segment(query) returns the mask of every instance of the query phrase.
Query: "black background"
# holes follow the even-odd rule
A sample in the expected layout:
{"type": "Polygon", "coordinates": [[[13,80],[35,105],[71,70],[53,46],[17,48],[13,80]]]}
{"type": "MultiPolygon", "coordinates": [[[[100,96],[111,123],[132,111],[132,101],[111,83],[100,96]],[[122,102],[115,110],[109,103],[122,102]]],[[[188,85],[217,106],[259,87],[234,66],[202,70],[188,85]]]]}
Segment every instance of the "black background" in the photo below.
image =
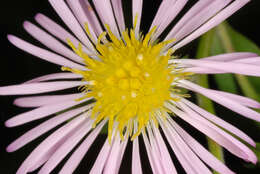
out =
{"type": "MultiPolygon", "coordinates": [[[[43,13],[61,24],[62,23],[50,5],[47,0],[36,0],[12,1],[2,1],[0,8],[1,18],[0,22],[1,26],[0,31],[1,43],[0,86],[9,85],[19,83],[32,78],[54,72],[59,72],[61,68],[54,65],[36,58],[16,48],[9,43],[6,38],[7,34],[14,34],[31,42],[39,45],[39,43],[31,38],[24,30],[22,27],[24,20],[34,21],[33,18],[35,14],[39,12],[43,13]]],[[[12,102],[15,97],[0,97],[0,132],[1,136],[0,151],[0,173],[9,174],[15,173],[21,163],[32,150],[38,144],[48,135],[41,137],[17,151],[13,153],[9,153],[5,152],[6,146],[29,129],[37,125],[40,121],[38,121],[14,128],[5,128],[4,123],[6,120],[19,113],[26,111],[26,109],[19,108],[12,105],[12,102]]],[[[260,46],[260,36],[259,32],[260,27],[259,23],[260,13],[260,0],[252,0],[247,6],[240,10],[228,20],[234,28],[242,33],[255,42],[260,46]]],[[[227,165],[237,173],[260,173],[260,167],[253,169],[248,164],[226,152],[225,155],[227,161],[227,165]]],[[[75,173],[87,173],[90,167],[93,163],[101,147],[105,137],[101,135],[79,167],[75,173]]],[[[145,31],[151,22],[160,2],[159,0],[144,0],[144,12],[142,21],[146,21],[141,24],[145,31]]],[[[246,132],[257,141],[260,141],[259,133],[252,122],[248,121],[244,119],[236,120],[236,125],[246,132]],[[245,124],[240,124],[241,121],[245,124]]],[[[121,168],[120,173],[130,173],[131,165],[131,148],[130,145],[127,149],[121,168]]],[[[196,47],[196,41],[191,44],[189,54],[194,56],[194,51],[196,47]]],[[[145,162],[143,166],[145,173],[150,173],[149,163],[145,162]]],[[[125,0],[125,8],[131,8],[126,4],[130,4],[125,0]]],[[[146,156],[142,156],[143,162],[148,160],[146,156]]],[[[201,136],[196,134],[201,141],[204,142],[204,140],[201,136]]],[[[235,115],[234,113],[226,111],[226,113],[235,115]]],[[[194,1],[190,0],[189,4],[191,5],[194,1]]],[[[146,151],[142,150],[142,155],[146,151]]],[[[56,173],[58,170],[59,168],[53,172],[56,173]]],[[[183,172],[179,169],[181,174],[183,172]]]]}

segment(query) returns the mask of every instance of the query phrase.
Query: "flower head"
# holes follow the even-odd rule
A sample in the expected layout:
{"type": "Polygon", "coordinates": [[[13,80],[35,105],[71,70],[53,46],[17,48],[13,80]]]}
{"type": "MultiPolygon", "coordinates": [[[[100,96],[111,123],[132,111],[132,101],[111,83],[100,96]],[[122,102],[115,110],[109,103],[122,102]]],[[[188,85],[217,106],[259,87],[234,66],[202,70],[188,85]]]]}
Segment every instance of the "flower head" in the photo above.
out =
{"type": "Polygon", "coordinates": [[[158,37],[185,6],[188,0],[163,0],[147,35],[140,33],[140,22],[142,11],[142,0],[133,0],[133,29],[126,29],[124,20],[121,0],[93,0],[93,7],[88,1],[80,0],[67,0],[67,4],[62,0],[49,0],[56,11],[76,37],[42,14],[37,14],[35,19],[47,32],[29,22],[24,22],[24,27],[28,33],[52,50],[53,52],[35,46],[12,35],[8,36],[9,41],[16,46],[38,57],[61,66],[64,72],[43,76],[18,85],[0,87],[0,95],[13,95],[38,94],[72,88],[79,87],[79,93],[64,95],[48,95],[18,98],[14,104],[23,107],[37,107],[31,111],[15,116],[6,122],[6,126],[10,127],[19,125],[57,113],[58,114],[26,133],[8,146],[7,151],[14,151],[41,135],[59,125],[65,123],[38,146],[22,164],[17,173],[26,173],[34,170],[42,166],[39,173],[50,173],[66,156],[77,144],[81,143],[63,167],[60,173],[72,173],[92,144],[103,127],[108,123],[108,137],[104,144],[90,173],[118,173],[125,149],[129,139],[133,140],[132,173],[142,173],[139,151],[139,137],[142,136],[153,173],[176,173],[170,154],[162,135],[164,134],[176,156],[187,173],[212,173],[203,162],[218,172],[228,174],[233,172],[220,162],[174,121],[174,116],[179,117],[212,139],[235,155],[247,161],[256,163],[256,157],[250,149],[227,132],[232,133],[254,147],[254,141],[240,130],[197,106],[187,99],[188,95],[181,92],[181,87],[199,93],[228,108],[249,118],[260,121],[260,114],[249,108],[260,108],[260,104],[248,98],[224,92],[203,88],[192,82],[189,77],[194,74],[210,74],[233,73],[256,76],[260,76],[259,63],[254,53],[232,53],[205,58],[201,60],[183,59],[174,56],[174,51],[185,45],[220,23],[248,2],[248,0],[206,0],[198,1],[177,23],[165,38],[158,42],[158,37]],[[63,43],[67,44],[71,49],[67,48],[63,43]]]}

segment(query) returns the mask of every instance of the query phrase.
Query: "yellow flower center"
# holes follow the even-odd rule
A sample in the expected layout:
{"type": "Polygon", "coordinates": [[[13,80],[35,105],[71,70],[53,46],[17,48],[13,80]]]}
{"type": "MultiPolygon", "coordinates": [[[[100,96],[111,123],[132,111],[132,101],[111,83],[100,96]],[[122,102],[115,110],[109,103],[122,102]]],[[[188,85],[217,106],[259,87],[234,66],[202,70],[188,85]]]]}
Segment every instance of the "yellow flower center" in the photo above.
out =
{"type": "MultiPolygon", "coordinates": [[[[68,42],[77,54],[83,58],[87,69],[86,71],[64,68],[62,70],[68,70],[82,75],[84,81],[90,82],[83,87],[86,97],[94,97],[96,102],[92,111],[92,118],[95,119],[95,125],[104,119],[108,119],[108,137],[111,142],[113,127],[119,132],[122,138],[126,135],[132,136],[132,139],[139,135],[148,122],[152,120],[157,124],[157,120],[155,114],[159,111],[164,110],[164,103],[171,99],[172,83],[177,80],[185,76],[186,74],[176,70],[174,65],[169,65],[168,60],[172,57],[173,50],[164,51],[164,46],[173,41],[160,42],[156,44],[150,41],[153,34],[156,28],[152,30],[145,36],[136,36],[133,29],[122,32],[122,38],[117,38],[111,31],[108,25],[105,26],[109,34],[102,33],[95,44],[98,59],[92,58],[82,51],[81,45],[76,49],[74,45],[69,41],[68,42]],[[134,134],[132,130],[134,122],[137,126],[139,130],[134,134]]],[[[87,26],[85,31],[88,31],[87,26]]]]}

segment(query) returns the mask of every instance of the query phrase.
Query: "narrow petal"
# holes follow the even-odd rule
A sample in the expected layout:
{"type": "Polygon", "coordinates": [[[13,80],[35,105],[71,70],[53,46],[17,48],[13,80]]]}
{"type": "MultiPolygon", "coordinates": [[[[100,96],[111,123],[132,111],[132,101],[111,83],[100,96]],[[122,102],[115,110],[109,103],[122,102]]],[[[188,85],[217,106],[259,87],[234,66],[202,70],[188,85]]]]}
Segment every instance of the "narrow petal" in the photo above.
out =
{"type": "Polygon", "coordinates": [[[107,24],[109,25],[112,32],[119,38],[119,31],[117,27],[117,26],[113,12],[112,6],[110,0],[101,0],[103,1],[97,0],[93,0],[93,4],[94,4],[98,14],[103,24],[107,24]]]}
{"type": "Polygon", "coordinates": [[[85,14],[89,20],[89,24],[91,25],[94,30],[94,33],[95,31],[97,38],[103,31],[103,30],[99,21],[96,15],[94,10],[91,6],[89,2],[90,1],[80,0],[79,1],[80,5],[81,3],[82,9],[83,9],[85,14]]]}
{"type": "Polygon", "coordinates": [[[121,0],[112,0],[111,2],[112,4],[116,19],[121,33],[123,32],[121,31],[125,31],[125,24],[123,11],[122,2],[121,0]]]}
{"type": "Polygon", "coordinates": [[[184,7],[188,1],[189,0],[178,0],[175,2],[174,0],[171,5],[172,6],[168,6],[171,8],[169,8],[164,12],[165,14],[160,20],[160,22],[154,37],[156,39],[177,16],[184,7]],[[173,9],[175,10],[172,10],[173,9]]]}
{"type": "Polygon", "coordinates": [[[103,173],[105,174],[116,173],[117,169],[117,164],[116,164],[120,155],[119,153],[120,151],[120,141],[119,134],[116,138],[115,136],[115,140],[111,148],[111,150],[106,163],[104,169],[103,173]]]}
{"type": "MultiPolygon", "coordinates": [[[[142,170],[140,156],[139,145],[139,141],[138,137],[134,139],[133,142],[132,157],[132,173],[138,174],[142,174],[142,170]]],[[[138,132],[137,131],[137,127],[136,125],[138,124],[135,124],[134,127],[134,133],[138,132]]]]}
{"type": "MultiPolygon", "coordinates": [[[[204,1],[199,1],[194,5],[192,7],[177,23],[171,30],[165,39],[167,40],[168,39],[173,38],[174,35],[183,28],[183,26],[187,23],[195,16],[206,7],[213,2],[215,1],[213,0],[202,0],[204,1]]],[[[170,1],[172,0],[168,0],[170,1]]],[[[163,2],[165,2],[164,0],[163,2]]]]}
{"type": "Polygon", "coordinates": [[[181,83],[185,85],[184,87],[183,85],[184,89],[186,85],[190,90],[191,90],[201,94],[226,107],[233,111],[246,117],[257,121],[259,122],[260,120],[260,114],[257,112],[242,105],[231,99],[225,97],[216,93],[213,93],[209,90],[195,84],[185,80],[181,80],[181,83]]]}
{"type": "Polygon", "coordinates": [[[257,159],[254,153],[245,145],[229,134],[224,131],[207,120],[202,117],[198,114],[193,111],[185,105],[184,104],[180,102],[179,104],[183,110],[185,112],[191,117],[198,120],[199,122],[204,124],[208,126],[210,128],[214,130],[220,134],[224,137],[231,141],[231,142],[242,150],[247,156],[247,158],[243,158],[247,161],[250,161],[254,163],[255,163],[257,159]]]}
{"type": "Polygon", "coordinates": [[[243,63],[257,65],[259,66],[260,64],[260,57],[258,57],[254,56],[256,57],[247,58],[236,60],[233,62],[243,63]]]}
{"type": "Polygon", "coordinates": [[[185,68],[183,72],[191,72],[197,74],[222,74],[229,73],[229,72],[221,70],[216,70],[211,68],[199,67],[193,67],[189,68],[185,68]]]}
{"type": "Polygon", "coordinates": [[[209,89],[211,92],[216,93],[230,99],[235,101],[245,106],[255,108],[260,108],[260,103],[252,99],[242,96],[241,96],[234,94],[226,92],[215,90],[209,89]]]}
{"type": "Polygon", "coordinates": [[[203,9],[195,16],[193,17],[183,26],[181,30],[180,30],[174,35],[172,37],[177,39],[177,41],[178,41],[182,39],[186,36],[191,33],[204,23],[213,16],[226,6],[228,4],[232,1],[230,0],[216,0],[218,1],[213,1],[203,9]]]}
{"type": "Polygon", "coordinates": [[[103,120],[92,132],[92,133],[88,135],[88,136],[77,149],[72,155],[69,159],[65,164],[59,173],[62,174],[73,173],[80,162],[83,158],[96,138],[106,122],[106,120],[103,120]]]}
{"type": "Polygon", "coordinates": [[[42,93],[55,91],[67,89],[83,85],[87,84],[87,82],[75,81],[59,81],[57,82],[45,82],[35,83],[25,84],[15,85],[0,87],[0,95],[17,95],[34,94],[38,94],[42,93]]]}
{"type": "Polygon", "coordinates": [[[61,102],[57,104],[48,105],[40,107],[24,113],[20,114],[17,115],[6,121],[5,124],[8,127],[12,127],[20,125],[36,120],[43,118],[56,113],[70,108],[86,101],[86,100],[77,101],[73,100],[71,101],[69,101],[61,102]]]}
{"type": "Polygon", "coordinates": [[[169,130],[172,141],[174,141],[176,145],[180,151],[187,160],[195,170],[198,173],[208,174],[212,174],[211,172],[200,159],[196,155],[189,147],[180,136],[176,131],[176,130],[171,127],[168,121],[164,122],[166,123],[161,122],[160,125],[165,124],[164,127],[169,130]]]}
{"type": "Polygon", "coordinates": [[[90,23],[90,22],[86,14],[85,13],[84,9],[83,11],[84,6],[81,5],[80,0],[66,0],[69,6],[73,12],[73,13],[81,25],[82,28],[85,28],[85,25],[87,22],[89,30],[95,42],[97,41],[97,36],[95,31],[93,30],[95,30],[90,23]]]}
{"type": "Polygon", "coordinates": [[[204,60],[219,61],[232,61],[242,59],[253,57],[257,57],[257,54],[248,52],[236,52],[234,53],[227,53],[214,56],[206,57],[202,59],[204,60]]]}
{"type": "Polygon", "coordinates": [[[248,136],[243,132],[232,125],[228,123],[216,116],[203,109],[189,101],[185,99],[180,100],[183,102],[192,109],[198,113],[205,118],[209,120],[215,124],[218,124],[216,125],[220,126],[228,131],[233,134],[244,140],[246,142],[253,146],[255,146],[255,142],[248,136]]]}
{"type": "Polygon", "coordinates": [[[214,156],[200,144],[191,136],[184,130],[175,122],[171,119],[170,122],[172,125],[172,126],[178,133],[182,138],[197,155],[208,165],[213,169],[219,172],[219,173],[228,174],[234,174],[234,172],[233,172],[226,166],[214,156]]]}
{"type": "Polygon", "coordinates": [[[206,60],[196,60],[183,59],[179,60],[173,60],[173,62],[189,65],[195,66],[196,67],[200,67],[209,68],[214,70],[218,70],[231,73],[247,75],[252,76],[260,76],[260,73],[259,66],[249,64],[241,63],[233,62],[235,61],[229,62],[210,61],[206,60]]]}
{"type": "Polygon", "coordinates": [[[33,171],[33,169],[36,169],[42,164],[49,159],[50,156],[65,142],[67,138],[69,138],[71,134],[76,131],[79,126],[80,128],[82,124],[86,119],[85,115],[82,115],[74,119],[56,131],[47,138],[35,149],[31,153],[22,164],[19,169],[18,168],[17,174],[23,174],[28,172],[29,171],[33,171]]]}
{"type": "Polygon", "coordinates": [[[138,35],[140,31],[140,27],[142,14],[143,2],[143,0],[133,0],[132,3],[132,10],[133,24],[135,24],[136,16],[137,16],[136,26],[135,31],[136,35],[138,35]]]}
{"type": "Polygon", "coordinates": [[[94,52],[95,52],[95,50],[92,44],[86,35],[84,31],[81,27],[80,25],[64,1],[65,0],[49,0],[50,3],[53,7],[57,13],[64,22],[73,33],[78,37],[81,42],[85,44],[88,48],[94,52]]]}
{"type": "Polygon", "coordinates": [[[80,75],[72,73],[53,73],[55,74],[50,74],[38,77],[28,81],[24,82],[24,84],[33,83],[46,81],[53,80],[68,79],[75,79],[82,78],[82,75],[80,75]]]}
{"type": "Polygon", "coordinates": [[[104,144],[100,152],[99,153],[99,154],[90,172],[88,173],[93,174],[102,174],[105,164],[109,156],[112,146],[111,143],[110,145],[108,139],[106,139],[104,144]]]}
{"type": "Polygon", "coordinates": [[[204,122],[206,121],[200,118],[202,117],[197,116],[196,113],[192,112],[193,115],[187,114],[179,110],[171,105],[166,106],[175,113],[181,118],[188,123],[212,139],[235,155],[241,158],[251,162],[255,163],[256,158],[253,152],[246,146],[225,132],[220,129],[216,129],[218,128],[212,124],[208,123],[210,122],[204,122]],[[192,117],[196,114],[196,118],[192,117]]]}
{"type": "MultiPolygon", "coordinates": [[[[76,38],[67,31],[62,27],[50,19],[46,16],[42,14],[38,13],[35,17],[36,22],[38,23],[45,29],[50,33],[61,40],[62,41],[67,44],[67,39],[69,39],[74,45],[78,45],[80,43],[77,38],[76,38]]],[[[89,54],[91,53],[91,51],[83,45],[82,46],[84,51],[89,54]]]]}
{"type": "Polygon", "coordinates": [[[92,128],[93,120],[89,120],[85,122],[84,123],[74,134],[72,134],[70,138],[60,146],[42,167],[39,172],[39,174],[49,173],[59,164],[61,160],[65,158],[67,155],[79,142],[91,129],[92,128]]]}
{"type": "Polygon", "coordinates": [[[178,49],[187,44],[193,40],[197,38],[201,35],[208,31],[219,24],[230,16],[246,4],[251,0],[235,0],[234,2],[230,4],[230,5],[220,12],[215,16],[208,21],[208,22],[203,25],[198,29],[187,37],[173,47],[174,49],[178,49]]]}
{"type": "Polygon", "coordinates": [[[160,5],[158,11],[157,9],[156,16],[154,18],[150,28],[150,31],[153,27],[158,26],[159,26],[162,19],[163,18],[165,17],[165,11],[167,11],[170,7],[171,9],[172,4],[173,6],[176,1],[177,0],[175,0],[166,0],[162,1],[160,5]]]}
{"type": "Polygon", "coordinates": [[[116,173],[119,173],[119,171],[122,161],[124,155],[128,142],[129,138],[125,140],[126,141],[121,142],[120,146],[119,157],[116,164],[116,170],[117,168],[116,173]]]}
{"type": "Polygon", "coordinates": [[[145,148],[147,152],[148,157],[150,164],[151,167],[154,174],[155,173],[161,174],[163,173],[163,169],[161,165],[160,165],[158,160],[155,155],[153,150],[152,149],[146,134],[145,132],[142,132],[143,140],[144,140],[145,148]]]}
{"type": "Polygon", "coordinates": [[[149,141],[151,150],[151,154],[154,162],[155,162],[155,164],[161,173],[165,173],[166,172],[165,167],[162,162],[162,158],[161,155],[157,142],[151,129],[151,128],[150,124],[147,124],[146,129],[146,130],[148,134],[149,141]]]}
{"type": "Polygon", "coordinates": [[[158,144],[158,146],[160,150],[162,163],[167,174],[168,173],[177,174],[177,172],[175,168],[170,155],[166,145],[163,139],[159,130],[155,125],[156,124],[152,124],[153,131],[155,135],[156,140],[158,144]]]}
{"type": "Polygon", "coordinates": [[[83,59],[76,54],[71,50],[66,47],[56,39],[35,25],[27,21],[25,21],[23,25],[26,31],[31,35],[37,40],[39,41],[47,47],[56,52],[70,59],[79,63],[83,63],[83,59]]]}
{"type": "Polygon", "coordinates": [[[118,137],[114,136],[116,135],[116,129],[117,125],[113,125],[113,128],[111,142],[109,142],[108,138],[106,139],[104,144],[100,152],[99,153],[97,158],[90,172],[88,173],[93,174],[102,174],[110,155],[113,145],[115,142],[117,138],[121,139],[118,137]]]}
{"type": "MultiPolygon", "coordinates": [[[[190,160],[186,158],[179,147],[177,146],[176,142],[172,136],[172,131],[171,133],[169,129],[167,129],[167,127],[163,124],[165,123],[161,123],[161,127],[166,137],[166,138],[170,145],[172,150],[173,150],[176,156],[186,173],[191,174],[198,174],[194,167],[189,161],[190,160]]],[[[160,119],[159,120],[160,122],[160,119]]]]}
{"type": "Polygon", "coordinates": [[[60,124],[68,120],[89,109],[91,105],[89,105],[83,107],[66,112],[62,114],[60,114],[46,121],[34,128],[27,132],[23,135],[10,144],[7,148],[7,151],[10,152],[16,151],[18,149],[22,147],[43,134],[59,125],[60,124]]]}
{"type": "Polygon", "coordinates": [[[66,59],[63,57],[49,51],[33,45],[17,37],[12,35],[8,35],[8,39],[12,44],[21,49],[35,56],[52,63],[62,66],[74,68],[82,70],[83,70],[87,69],[83,66],[66,59]]]}
{"type": "Polygon", "coordinates": [[[77,94],[59,95],[53,95],[41,96],[25,97],[19,98],[14,101],[14,104],[20,107],[39,107],[41,106],[54,104],[66,101],[70,101],[78,99],[84,96],[84,94],[83,93],[79,93],[77,94]]]}

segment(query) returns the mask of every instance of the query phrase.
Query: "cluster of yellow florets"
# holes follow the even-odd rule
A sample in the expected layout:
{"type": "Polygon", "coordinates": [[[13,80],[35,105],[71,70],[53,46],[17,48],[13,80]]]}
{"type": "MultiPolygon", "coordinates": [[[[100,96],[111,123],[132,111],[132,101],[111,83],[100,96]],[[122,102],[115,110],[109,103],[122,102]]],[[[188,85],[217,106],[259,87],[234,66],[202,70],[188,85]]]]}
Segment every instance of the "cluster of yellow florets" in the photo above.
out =
{"type": "Polygon", "coordinates": [[[137,137],[150,119],[157,123],[155,113],[163,109],[164,102],[171,99],[170,91],[172,82],[182,74],[173,73],[174,65],[168,65],[168,61],[171,57],[173,52],[170,48],[166,53],[164,50],[165,45],[172,41],[161,42],[156,44],[151,42],[151,38],[156,28],[152,30],[145,36],[136,36],[133,29],[122,32],[122,38],[117,38],[110,30],[109,26],[106,26],[108,33],[102,33],[99,38],[95,46],[98,52],[98,59],[93,59],[83,52],[80,44],[77,50],[69,41],[76,53],[84,59],[86,65],[87,71],[83,71],[65,68],[73,72],[83,75],[83,80],[88,81],[88,85],[84,86],[86,97],[93,97],[97,100],[92,111],[92,118],[95,119],[95,125],[102,120],[108,118],[108,134],[110,141],[112,136],[113,126],[117,126],[117,130],[123,139],[124,134],[132,135],[132,138],[137,137]],[[138,130],[134,135],[132,131],[134,122],[138,125],[138,130]]]}

